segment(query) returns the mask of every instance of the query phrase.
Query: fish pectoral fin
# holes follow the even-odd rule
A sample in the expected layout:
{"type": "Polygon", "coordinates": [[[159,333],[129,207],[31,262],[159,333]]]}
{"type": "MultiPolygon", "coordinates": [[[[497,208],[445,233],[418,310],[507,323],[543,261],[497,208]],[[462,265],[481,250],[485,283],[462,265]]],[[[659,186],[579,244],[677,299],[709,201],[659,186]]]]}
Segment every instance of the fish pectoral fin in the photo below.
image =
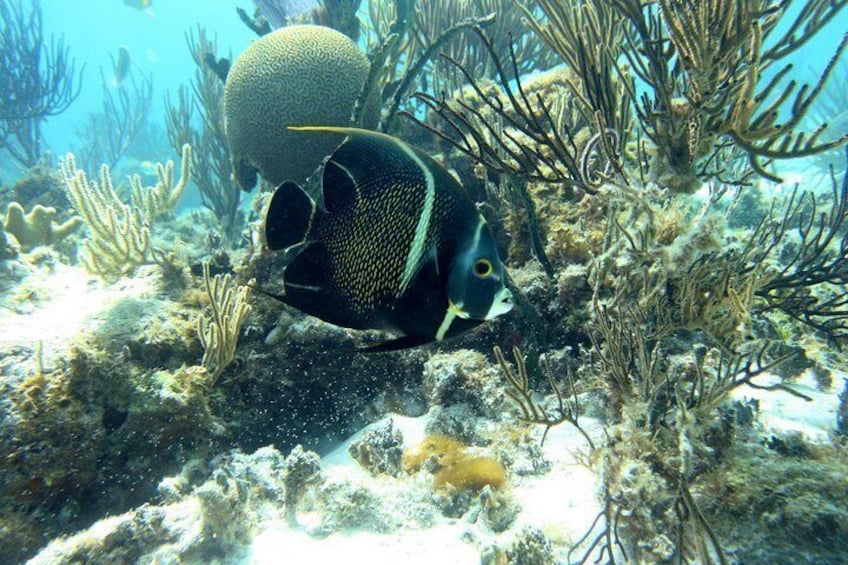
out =
{"type": "Polygon", "coordinates": [[[417,335],[405,335],[400,337],[382,342],[369,346],[357,348],[357,352],[368,353],[377,353],[397,351],[412,348],[431,343],[433,340],[425,336],[417,335]]]}
{"type": "Polygon", "coordinates": [[[267,297],[277,300],[284,303],[287,303],[287,290],[288,288],[307,291],[320,292],[322,288],[308,285],[303,285],[287,282],[284,279],[283,286],[283,291],[281,294],[272,292],[256,285],[246,284],[252,290],[267,297]]]}
{"type": "Polygon", "coordinates": [[[328,254],[324,246],[316,242],[306,242],[299,249],[297,253],[285,266],[283,273],[283,281],[286,288],[317,292],[322,290],[326,282],[326,268],[330,261],[328,254]]]}
{"type": "Polygon", "coordinates": [[[310,242],[306,241],[302,241],[284,248],[274,250],[280,252],[281,257],[283,257],[282,261],[284,265],[289,263],[295,259],[303,250],[307,248],[310,242]]]}
{"type": "Polygon", "coordinates": [[[279,301],[285,303],[286,299],[284,294],[273,293],[255,285],[247,284],[250,289],[258,293],[268,297],[279,301]]]}

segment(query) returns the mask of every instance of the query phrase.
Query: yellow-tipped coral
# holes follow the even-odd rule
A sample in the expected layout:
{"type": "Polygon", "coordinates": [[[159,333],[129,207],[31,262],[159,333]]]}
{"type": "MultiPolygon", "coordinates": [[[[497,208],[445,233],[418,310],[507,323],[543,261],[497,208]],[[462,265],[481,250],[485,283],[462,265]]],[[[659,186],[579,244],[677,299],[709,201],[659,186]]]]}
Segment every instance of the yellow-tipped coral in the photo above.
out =
{"type": "Polygon", "coordinates": [[[198,334],[204,349],[202,364],[206,369],[209,375],[207,386],[212,386],[224,370],[234,359],[239,334],[242,324],[252,308],[249,303],[252,280],[246,285],[237,285],[229,274],[211,277],[208,263],[203,263],[204,284],[209,297],[211,312],[211,316],[203,316],[198,321],[198,334]]]}

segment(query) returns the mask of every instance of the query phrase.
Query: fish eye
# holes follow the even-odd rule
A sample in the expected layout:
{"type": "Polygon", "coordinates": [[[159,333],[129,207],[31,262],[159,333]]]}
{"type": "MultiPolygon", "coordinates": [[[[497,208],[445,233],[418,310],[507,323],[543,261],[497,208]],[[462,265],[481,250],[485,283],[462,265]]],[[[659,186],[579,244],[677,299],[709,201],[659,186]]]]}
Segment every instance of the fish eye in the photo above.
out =
{"type": "Polygon", "coordinates": [[[492,264],[489,260],[484,258],[479,258],[481,259],[476,260],[473,267],[474,273],[477,276],[482,278],[487,277],[492,274],[493,270],[492,264]]]}

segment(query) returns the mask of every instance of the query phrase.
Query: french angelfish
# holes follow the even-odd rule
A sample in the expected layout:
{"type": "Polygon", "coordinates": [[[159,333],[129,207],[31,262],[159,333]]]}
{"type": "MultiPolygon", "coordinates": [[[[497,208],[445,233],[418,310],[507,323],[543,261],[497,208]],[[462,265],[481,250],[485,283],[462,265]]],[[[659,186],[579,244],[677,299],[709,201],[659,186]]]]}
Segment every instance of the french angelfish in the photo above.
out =
{"type": "Polygon", "coordinates": [[[313,200],[298,184],[286,180],[274,192],[265,217],[264,232],[268,247],[295,256],[284,268],[282,295],[272,296],[308,314],[339,326],[355,329],[379,329],[401,334],[398,338],[363,349],[367,351],[390,351],[448,339],[512,309],[512,293],[506,288],[504,267],[486,222],[460,184],[433,159],[399,139],[380,133],[361,129],[334,127],[291,127],[296,131],[340,133],[348,136],[324,162],[321,180],[323,199],[313,200]]]}

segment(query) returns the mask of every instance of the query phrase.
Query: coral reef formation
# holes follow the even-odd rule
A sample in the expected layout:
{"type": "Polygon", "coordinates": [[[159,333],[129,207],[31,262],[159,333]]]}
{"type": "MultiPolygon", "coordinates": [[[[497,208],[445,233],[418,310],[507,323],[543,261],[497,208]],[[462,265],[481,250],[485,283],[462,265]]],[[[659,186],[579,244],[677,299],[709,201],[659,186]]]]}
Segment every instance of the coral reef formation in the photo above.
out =
{"type": "MultiPolygon", "coordinates": [[[[282,1],[257,3],[267,16],[272,5],[362,37],[361,46],[331,28],[291,24],[289,17],[248,21],[262,36],[232,65],[203,27],[187,36],[195,76],[168,108],[167,139],[182,156],[180,179],[172,162],[122,184],[108,166],[95,182],[69,157],[61,166],[62,192],[46,159],[0,193],[9,214],[0,239],[0,562],[207,562],[280,558],[280,546],[301,560],[346,561],[366,544],[374,561],[398,562],[421,553],[429,562],[502,564],[621,563],[839,562],[846,553],[848,390],[844,345],[848,340],[848,176],[788,188],[773,181],[794,171],[774,162],[824,152],[845,142],[844,129],[808,128],[810,116],[837,127],[842,100],[836,94],[823,115],[815,112],[816,98],[840,71],[848,40],[840,29],[810,86],[786,65],[845,12],[846,1],[767,2],[738,0],[557,2],[376,0],[357,13],[357,0],[323,1],[315,8],[282,1]],[[257,223],[269,199],[259,190],[248,210],[235,186],[305,179],[340,140],[286,130],[290,125],[359,124],[363,121],[420,148],[459,178],[493,233],[517,307],[510,314],[436,347],[367,355],[356,344],[385,337],[381,331],[350,332],[280,305],[252,289],[278,289],[289,257],[267,254],[257,223]],[[174,211],[192,177],[208,210],[174,211]],[[70,236],[53,245],[82,221],[90,230],[85,240],[70,236]]],[[[73,100],[72,66],[60,44],[51,49],[56,57],[57,112],[73,100]]],[[[22,141],[0,128],[28,160],[38,147],[38,129],[22,141]]],[[[5,20],[25,15],[3,5],[5,20]]],[[[12,29],[25,43],[38,34],[12,29]]]]}
{"type": "Polygon", "coordinates": [[[402,470],[403,448],[403,438],[401,433],[394,425],[390,419],[384,427],[366,431],[361,440],[351,443],[349,450],[351,457],[370,473],[375,475],[383,473],[393,476],[398,476],[402,470]]]}
{"type": "Polygon", "coordinates": [[[73,155],[69,154],[62,163],[61,168],[69,199],[90,230],[90,236],[83,242],[84,250],[80,258],[89,271],[107,278],[115,278],[139,266],[151,263],[153,252],[150,239],[150,231],[156,217],[174,210],[191,177],[191,147],[187,144],[183,148],[180,178],[175,184],[173,161],[157,166],[158,183],[151,187],[143,187],[140,175],[131,176],[132,204],[125,204],[115,191],[109,167],[105,165],[101,168],[99,182],[90,181],[83,170],[78,169],[73,155]]]}
{"type": "Polygon", "coordinates": [[[300,480],[290,461],[310,455],[300,450],[286,458],[271,446],[247,455],[238,452],[224,455],[206,465],[188,464],[180,475],[163,479],[158,490],[165,501],[162,505],[148,506],[104,520],[90,533],[55,542],[35,558],[32,563],[49,563],[82,561],[107,562],[188,560],[206,562],[231,550],[245,540],[255,525],[249,517],[260,512],[271,512],[280,517],[289,502],[287,492],[300,490],[300,480]]]}
{"type": "MultiPolygon", "coordinates": [[[[355,103],[369,72],[368,59],[348,37],[330,28],[320,26],[300,25],[282,28],[257,40],[237,58],[228,75],[224,97],[226,132],[230,145],[236,178],[243,188],[250,190],[257,183],[256,172],[274,186],[285,180],[304,181],[341,140],[331,134],[304,134],[286,130],[288,126],[348,125],[355,103]]],[[[373,115],[365,124],[374,124],[373,115]]]]}
{"type": "Polygon", "coordinates": [[[64,210],[69,207],[69,202],[65,194],[64,185],[60,174],[52,168],[46,165],[37,165],[27,170],[25,174],[8,187],[0,187],[0,199],[19,202],[25,209],[30,209],[38,204],[48,207],[53,207],[59,210],[64,210]]]}
{"type": "MultiPolygon", "coordinates": [[[[639,170],[641,180],[651,179],[677,193],[694,193],[705,179],[716,178],[743,185],[753,173],[778,182],[780,178],[765,165],[766,160],[799,158],[824,152],[848,142],[842,131],[828,140],[821,140],[828,124],[803,132],[803,122],[848,44],[848,35],[841,38],[815,85],[801,87],[787,76],[792,67],[783,63],[831,23],[844,6],[812,0],[795,12],[784,5],[773,11],[736,0],[708,1],[686,4],[667,2],[645,5],[640,0],[586,1],[578,11],[563,3],[543,0],[539,4],[544,18],[525,7],[526,18],[533,30],[577,76],[564,87],[566,124],[557,121],[552,100],[528,97],[520,84],[517,57],[497,53],[491,39],[478,32],[495,63],[496,77],[509,104],[485,103],[503,117],[504,127],[481,122],[474,106],[463,106],[462,98],[423,92],[416,95],[432,110],[447,120],[450,127],[440,129],[422,122],[462,152],[493,168],[528,178],[546,176],[555,182],[586,187],[603,178],[627,178],[626,165],[639,170]],[[573,122],[589,126],[591,143],[582,146],[573,122]],[[516,141],[514,130],[533,139],[532,145],[516,141]],[[653,143],[649,151],[634,138],[645,136],[653,143]],[[458,116],[457,106],[473,117],[458,116]],[[638,85],[638,80],[648,85],[647,94],[638,85]],[[784,66],[771,77],[772,66],[784,66]]],[[[485,82],[461,61],[451,61],[485,102],[485,82]]]]}
{"type": "Polygon", "coordinates": [[[724,465],[712,471],[705,481],[705,510],[714,522],[716,532],[727,540],[728,545],[739,547],[734,557],[742,561],[762,561],[785,562],[803,559],[832,563],[842,560],[848,547],[848,514],[844,505],[838,502],[848,496],[844,475],[848,462],[843,450],[824,445],[810,445],[797,433],[757,444],[736,445],[724,465]],[[810,552],[807,547],[814,538],[818,551],[810,552]],[[758,538],[754,544],[744,538],[752,536],[758,538]]]}

